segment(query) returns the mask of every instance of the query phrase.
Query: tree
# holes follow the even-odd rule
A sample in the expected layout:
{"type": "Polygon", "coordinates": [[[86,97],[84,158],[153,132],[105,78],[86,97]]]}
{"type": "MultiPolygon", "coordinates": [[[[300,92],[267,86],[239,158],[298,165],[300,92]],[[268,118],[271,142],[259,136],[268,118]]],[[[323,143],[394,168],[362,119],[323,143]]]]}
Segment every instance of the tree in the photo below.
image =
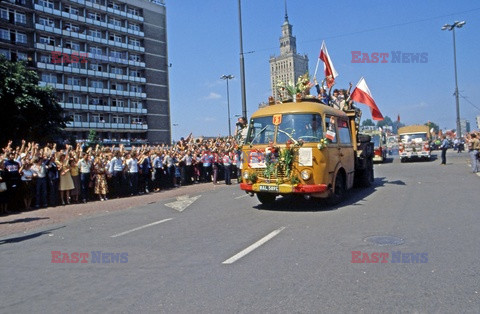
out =
{"type": "Polygon", "coordinates": [[[363,121],[361,125],[362,126],[375,126],[374,122],[370,119],[367,119],[363,121]]]}
{"type": "Polygon", "coordinates": [[[0,124],[2,127],[2,132],[0,132],[0,145],[3,146],[10,140],[18,141],[24,139],[28,141],[45,142],[52,141],[64,135],[64,129],[70,118],[62,116],[64,112],[59,104],[51,87],[42,87],[38,85],[39,81],[38,75],[35,71],[26,69],[24,62],[10,62],[0,55],[0,102],[2,110],[0,117],[0,124]]]}
{"type": "Polygon", "coordinates": [[[432,122],[429,122],[424,124],[430,128],[430,129],[432,128],[434,129],[434,133],[438,133],[439,129],[439,127],[436,123],[432,122]]]}
{"type": "Polygon", "coordinates": [[[390,117],[386,116],[385,116],[383,120],[377,122],[377,127],[392,126],[393,126],[393,122],[390,117]]]}

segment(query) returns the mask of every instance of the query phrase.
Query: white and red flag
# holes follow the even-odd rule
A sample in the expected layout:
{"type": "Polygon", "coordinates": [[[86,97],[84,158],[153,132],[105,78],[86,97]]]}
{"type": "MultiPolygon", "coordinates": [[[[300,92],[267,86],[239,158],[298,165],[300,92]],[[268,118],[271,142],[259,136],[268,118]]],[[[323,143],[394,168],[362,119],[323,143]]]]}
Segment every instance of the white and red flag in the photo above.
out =
{"type": "Polygon", "coordinates": [[[321,51],[320,52],[319,59],[321,59],[324,63],[324,70],[327,84],[328,88],[330,88],[334,85],[335,81],[335,79],[338,75],[337,71],[335,69],[328,53],[327,48],[324,41],[322,41],[321,51]]]}
{"type": "Polygon", "coordinates": [[[316,75],[318,67],[319,60],[322,60],[324,63],[324,71],[327,84],[328,88],[330,88],[334,85],[335,81],[335,79],[338,75],[338,74],[334,67],[330,57],[328,53],[327,48],[324,41],[322,41],[321,49],[320,52],[315,71],[315,73],[314,77],[316,77],[316,75]]]}
{"type": "Polygon", "coordinates": [[[368,87],[364,78],[362,77],[351,94],[350,98],[355,101],[361,103],[365,104],[370,107],[373,120],[384,120],[383,116],[377,106],[368,87]]]}

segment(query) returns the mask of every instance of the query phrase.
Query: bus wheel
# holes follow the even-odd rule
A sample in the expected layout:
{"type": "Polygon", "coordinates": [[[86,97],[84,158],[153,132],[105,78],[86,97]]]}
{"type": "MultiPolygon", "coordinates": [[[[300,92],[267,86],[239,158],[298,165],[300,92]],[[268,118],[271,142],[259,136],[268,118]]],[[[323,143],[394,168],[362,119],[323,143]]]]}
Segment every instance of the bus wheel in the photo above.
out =
{"type": "Polygon", "coordinates": [[[333,194],[328,198],[327,203],[330,205],[335,205],[341,202],[345,196],[345,192],[346,192],[344,179],[341,173],[338,173],[335,179],[335,185],[333,194]]]}
{"type": "Polygon", "coordinates": [[[276,196],[275,194],[267,193],[257,193],[257,197],[260,202],[265,205],[269,205],[274,203],[276,196]]]}

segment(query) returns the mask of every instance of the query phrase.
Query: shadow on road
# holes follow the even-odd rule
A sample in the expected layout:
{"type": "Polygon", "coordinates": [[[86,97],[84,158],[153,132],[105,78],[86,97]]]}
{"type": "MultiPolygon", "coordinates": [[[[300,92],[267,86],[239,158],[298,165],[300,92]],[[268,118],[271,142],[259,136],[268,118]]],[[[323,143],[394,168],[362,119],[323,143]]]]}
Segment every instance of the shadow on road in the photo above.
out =
{"type": "Polygon", "coordinates": [[[51,231],[60,229],[65,227],[66,226],[62,226],[57,228],[45,230],[46,231],[39,232],[24,236],[12,238],[4,239],[5,240],[0,240],[0,245],[11,243],[16,243],[21,242],[39,237],[45,234],[50,234],[51,231]]]}
{"type": "Polygon", "coordinates": [[[33,221],[47,219],[51,219],[48,217],[29,217],[31,218],[14,219],[16,220],[0,222],[0,224],[10,224],[21,223],[25,223],[33,221]]]}
{"type": "Polygon", "coordinates": [[[363,200],[376,191],[379,187],[383,187],[387,184],[402,185],[406,185],[404,181],[399,180],[393,181],[387,181],[385,177],[375,178],[374,184],[367,188],[354,188],[347,192],[345,199],[337,205],[329,205],[327,200],[311,198],[310,200],[306,200],[303,196],[295,195],[280,197],[271,205],[266,205],[260,204],[253,207],[260,210],[279,211],[302,212],[318,212],[335,210],[339,208],[351,205],[356,206],[363,206],[359,202],[363,200]]]}

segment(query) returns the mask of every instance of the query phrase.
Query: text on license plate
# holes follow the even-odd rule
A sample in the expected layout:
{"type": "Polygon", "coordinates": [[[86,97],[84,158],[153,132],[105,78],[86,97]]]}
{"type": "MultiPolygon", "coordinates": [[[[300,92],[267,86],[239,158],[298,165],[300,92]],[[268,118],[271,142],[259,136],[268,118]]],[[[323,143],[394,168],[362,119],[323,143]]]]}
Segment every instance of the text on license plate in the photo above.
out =
{"type": "Polygon", "coordinates": [[[276,185],[259,185],[259,191],[272,192],[278,192],[279,190],[278,186],[276,185]]]}

